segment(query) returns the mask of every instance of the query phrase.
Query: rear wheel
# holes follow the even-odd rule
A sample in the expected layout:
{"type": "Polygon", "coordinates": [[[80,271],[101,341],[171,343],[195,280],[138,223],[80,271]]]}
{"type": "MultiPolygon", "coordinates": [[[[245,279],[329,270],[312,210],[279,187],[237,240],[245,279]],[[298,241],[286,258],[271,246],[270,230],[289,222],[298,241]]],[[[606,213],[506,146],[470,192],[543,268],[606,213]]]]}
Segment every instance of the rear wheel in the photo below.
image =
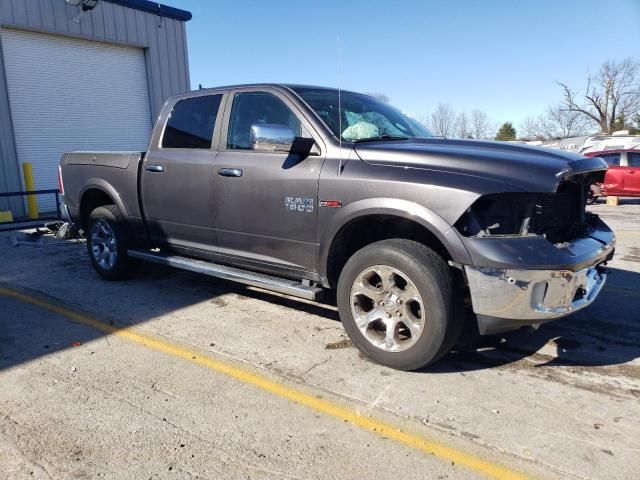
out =
{"type": "Polygon", "coordinates": [[[98,207],[92,211],[87,222],[87,245],[89,256],[96,271],[104,278],[110,280],[118,280],[128,277],[131,272],[131,259],[126,255],[129,242],[123,219],[117,207],[112,205],[98,207]]]}
{"type": "Polygon", "coordinates": [[[393,239],[374,243],[356,252],[348,261],[341,273],[338,284],[337,299],[342,322],[353,343],[367,356],[378,363],[402,370],[414,370],[428,365],[436,361],[449,351],[458,336],[462,323],[461,307],[450,269],[444,260],[436,253],[424,245],[410,240],[393,239]]]}

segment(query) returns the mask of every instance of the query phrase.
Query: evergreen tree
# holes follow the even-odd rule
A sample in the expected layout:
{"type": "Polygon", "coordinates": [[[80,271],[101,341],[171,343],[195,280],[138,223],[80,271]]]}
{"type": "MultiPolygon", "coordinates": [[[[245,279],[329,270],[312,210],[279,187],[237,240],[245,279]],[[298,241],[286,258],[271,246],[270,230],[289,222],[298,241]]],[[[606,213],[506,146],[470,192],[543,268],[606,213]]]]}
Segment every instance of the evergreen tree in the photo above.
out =
{"type": "Polygon", "coordinates": [[[626,120],[624,114],[624,113],[618,116],[611,124],[611,133],[622,130],[628,129],[628,127],[626,124],[626,120]]]}
{"type": "Polygon", "coordinates": [[[630,134],[636,135],[640,135],[640,114],[636,114],[634,117],[632,124],[629,128],[630,134]]]}
{"type": "Polygon", "coordinates": [[[640,114],[635,115],[632,121],[628,122],[626,119],[624,114],[620,114],[612,124],[611,132],[623,130],[628,130],[631,135],[640,135],[640,114]]]}
{"type": "Polygon", "coordinates": [[[500,128],[495,139],[498,140],[503,141],[516,140],[516,131],[511,122],[505,122],[500,128]]]}

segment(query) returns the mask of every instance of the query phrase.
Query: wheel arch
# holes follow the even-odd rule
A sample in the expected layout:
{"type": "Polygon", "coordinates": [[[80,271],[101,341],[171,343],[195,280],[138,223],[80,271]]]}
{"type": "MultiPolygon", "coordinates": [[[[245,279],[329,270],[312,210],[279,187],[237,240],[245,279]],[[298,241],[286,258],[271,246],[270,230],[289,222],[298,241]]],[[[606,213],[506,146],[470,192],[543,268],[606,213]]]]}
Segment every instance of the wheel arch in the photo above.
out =
{"type": "Polygon", "coordinates": [[[96,208],[106,205],[115,205],[126,218],[127,213],[126,209],[119,195],[113,186],[101,179],[93,178],[87,184],[80,194],[79,212],[81,228],[86,228],[86,222],[91,212],[96,208]]]}
{"type": "Polygon", "coordinates": [[[445,220],[434,212],[416,203],[404,200],[383,198],[377,198],[358,201],[348,205],[336,215],[320,242],[319,259],[320,274],[326,287],[336,286],[340,271],[350,256],[359,249],[371,243],[388,238],[404,238],[417,240],[432,248],[445,257],[459,263],[472,263],[469,254],[457,233],[445,220]]]}

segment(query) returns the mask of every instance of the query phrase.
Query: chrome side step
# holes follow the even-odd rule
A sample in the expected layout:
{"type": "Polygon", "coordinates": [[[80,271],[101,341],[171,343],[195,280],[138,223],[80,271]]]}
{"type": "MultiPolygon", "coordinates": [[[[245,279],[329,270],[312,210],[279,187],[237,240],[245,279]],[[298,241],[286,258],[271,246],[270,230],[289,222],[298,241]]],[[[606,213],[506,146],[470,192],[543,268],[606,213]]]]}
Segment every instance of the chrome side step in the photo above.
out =
{"type": "Polygon", "coordinates": [[[303,284],[299,281],[284,278],[245,270],[238,268],[186,257],[143,250],[130,250],[126,253],[131,257],[177,268],[237,282],[269,290],[310,300],[315,300],[319,299],[323,290],[322,288],[303,284]]]}

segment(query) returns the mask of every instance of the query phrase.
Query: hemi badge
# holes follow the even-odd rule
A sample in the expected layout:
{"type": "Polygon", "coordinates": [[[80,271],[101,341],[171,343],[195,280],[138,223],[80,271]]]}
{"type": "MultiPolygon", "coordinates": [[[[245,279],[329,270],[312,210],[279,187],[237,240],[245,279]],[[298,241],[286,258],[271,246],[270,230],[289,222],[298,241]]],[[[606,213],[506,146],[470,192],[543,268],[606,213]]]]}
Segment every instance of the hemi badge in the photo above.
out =
{"type": "Polygon", "coordinates": [[[320,207],[335,208],[341,208],[342,206],[342,201],[338,200],[321,200],[320,203],[320,207]]]}

